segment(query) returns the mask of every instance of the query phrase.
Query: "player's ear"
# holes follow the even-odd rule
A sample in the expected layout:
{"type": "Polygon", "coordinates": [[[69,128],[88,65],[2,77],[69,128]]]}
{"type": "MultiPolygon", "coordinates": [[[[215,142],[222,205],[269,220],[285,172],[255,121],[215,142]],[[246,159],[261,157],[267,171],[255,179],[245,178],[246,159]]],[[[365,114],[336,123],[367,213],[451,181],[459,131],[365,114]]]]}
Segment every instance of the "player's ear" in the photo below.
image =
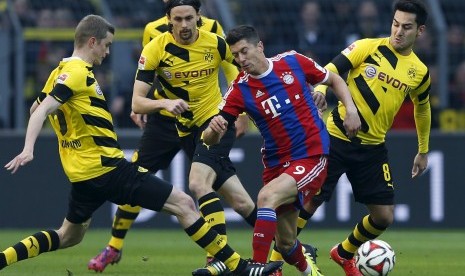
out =
{"type": "Polygon", "coordinates": [[[96,43],[97,43],[97,39],[94,37],[90,37],[88,41],[88,46],[89,48],[93,48],[96,43]]]}
{"type": "Polygon", "coordinates": [[[417,37],[421,36],[424,32],[426,28],[426,26],[424,25],[422,25],[418,27],[417,33],[417,37]]]}
{"type": "Polygon", "coordinates": [[[257,44],[257,49],[258,47],[260,51],[263,52],[264,52],[264,45],[262,41],[259,41],[257,44]]]}

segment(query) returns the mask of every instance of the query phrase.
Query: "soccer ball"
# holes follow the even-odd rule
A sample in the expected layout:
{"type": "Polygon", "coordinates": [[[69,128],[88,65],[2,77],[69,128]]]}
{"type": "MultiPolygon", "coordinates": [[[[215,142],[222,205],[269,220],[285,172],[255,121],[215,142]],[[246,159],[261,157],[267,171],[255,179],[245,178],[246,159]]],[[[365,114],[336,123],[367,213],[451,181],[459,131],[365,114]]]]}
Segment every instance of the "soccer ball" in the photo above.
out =
{"type": "Polygon", "coordinates": [[[389,244],[381,240],[372,240],[366,242],[359,248],[355,257],[356,265],[360,272],[365,276],[383,276],[387,275],[394,268],[395,262],[395,253],[389,244]]]}

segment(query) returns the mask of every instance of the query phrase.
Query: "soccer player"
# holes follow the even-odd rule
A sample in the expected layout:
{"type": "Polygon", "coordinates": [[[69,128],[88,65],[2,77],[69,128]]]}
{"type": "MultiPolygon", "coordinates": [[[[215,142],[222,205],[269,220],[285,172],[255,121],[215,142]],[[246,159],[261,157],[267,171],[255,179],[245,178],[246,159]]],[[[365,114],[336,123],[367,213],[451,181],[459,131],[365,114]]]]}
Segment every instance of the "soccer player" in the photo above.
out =
{"type": "Polygon", "coordinates": [[[44,121],[48,116],[59,141],[59,152],[63,168],[72,185],[69,200],[68,214],[59,230],[49,230],[37,232],[0,253],[0,270],[16,262],[37,256],[42,253],[74,246],[81,241],[90,223],[93,212],[108,200],[114,203],[137,205],[156,211],[164,211],[176,216],[180,224],[193,241],[220,260],[236,275],[247,275],[253,271],[259,270],[261,275],[268,275],[281,266],[280,262],[273,262],[266,265],[254,264],[243,259],[227,243],[199,214],[191,197],[162,180],[149,173],[147,169],[126,161],[118,143],[111,116],[108,110],[104,94],[93,74],[93,65],[100,65],[109,52],[115,30],[113,26],[100,16],[90,15],[83,18],[76,27],[74,50],[71,57],[63,59],[58,66],[50,75],[41,94],[31,108],[31,117],[28,124],[24,147],[22,152],[4,166],[14,174],[20,167],[33,160],[34,145],[44,121]]]}
{"type": "MultiPolygon", "coordinates": [[[[169,21],[169,31],[159,35],[153,39],[143,48],[139,61],[133,90],[132,109],[137,114],[148,114],[164,110],[176,116],[176,125],[182,148],[192,161],[189,177],[189,188],[193,195],[197,199],[202,216],[209,222],[210,226],[227,239],[225,214],[221,203],[216,191],[223,196],[248,223],[253,225],[256,218],[256,211],[255,204],[243,187],[236,174],[235,169],[229,157],[229,153],[235,139],[235,132],[232,128],[222,143],[207,150],[200,140],[201,130],[207,126],[209,119],[218,113],[217,107],[222,98],[218,77],[221,63],[225,60],[232,63],[233,57],[223,37],[197,28],[201,25],[200,0],[169,0],[164,7],[169,21]],[[159,93],[164,95],[162,99],[150,99],[146,97],[152,85],[155,75],[162,87],[159,93]]],[[[213,275],[219,275],[225,272],[226,267],[220,264],[208,266],[195,273],[209,273],[213,275]]]]}
{"type": "Polygon", "coordinates": [[[323,121],[313,100],[309,86],[321,83],[331,86],[346,108],[346,116],[343,125],[344,133],[350,137],[354,137],[361,125],[357,110],[346,85],[341,77],[323,68],[311,59],[294,51],[286,52],[267,59],[264,54],[264,46],[254,28],[250,26],[238,26],[227,33],[226,40],[235,59],[243,70],[229,88],[220,106],[221,112],[211,120],[209,125],[203,133],[203,141],[211,149],[225,137],[239,114],[246,112],[257,126],[264,140],[264,145],[262,149],[264,169],[263,176],[264,187],[259,191],[257,203],[258,209],[256,222],[253,235],[253,262],[266,263],[273,237],[285,261],[294,266],[304,275],[321,275],[313,261],[302,253],[302,246],[297,239],[297,221],[300,208],[304,203],[309,201],[320,188],[326,176],[327,158],[329,151],[329,137],[323,121]]]}
{"type": "MultiPolygon", "coordinates": [[[[146,115],[131,113],[131,117],[138,126],[144,130],[143,134],[140,140],[138,150],[134,153],[132,161],[154,173],[161,169],[166,169],[169,165],[174,157],[181,149],[181,145],[176,128],[174,115],[165,110],[159,110],[161,111],[146,115]]],[[[120,205],[117,209],[112,225],[111,236],[107,246],[96,256],[88,262],[88,268],[102,273],[108,264],[118,263],[122,256],[122,250],[125,236],[141,210],[140,206],[120,205]]],[[[244,216],[247,222],[253,226],[256,210],[253,202],[249,196],[240,196],[245,195],[246,191],[239,191],[238,196],[234,198],[226,197],[227,201],[236,211],[244,216]]],[[[167,15],[147,24],[144,30],[142,45],[144,46],[157,36],[168,31],[170,25],[167,15]]],[[[224,37],[224,32],[222,26],[215,20],[202,16],[201,17],[197,28],[211,32],[224,37]]],[[[225,60],[220,64],[228,82],[229,83],[234,80],[238,73],[237,67],[231,63],[225,60]]],[[[236,137],[242,136],[246,130],[248,122],[247,116],[241,115],[236,122],[236,137]]],[[[149,96],[153,99],[164,99],[163,90],[155,79],[154,87],[149,96]]],[[[165,3],[169,1],[164,0],[165,3]]],[[[210,257],[209,259],[214,262],[210,257]]]]}
{"type": "MultiPolygon", "coordinates": [[[[330,114],[327,123],[331,144],[329,158],[328,175],[320,194],[314,197],[310,204],[309,213],[313,214],[322,203],[329,200],[341,175],[345,172],[351,184],[355,200],[367,206],[369,214],[363,217],[346,239],[332,248],[330,252],[331,258],[342,267],[347,275],[362,275],[355,266],[354,253],[365,242],[379,236],[392,224],[394,216],[394,178],[389,165],[388,154],[385,144],[385,136],[391,125],[405,98],[409,95],[414,105],[414,116],[418,138],[418,152],[413,161],[412,178],[419,177],[427,167],[431,118],[429,97],[430,77],[428,69],[412,50],[416,40],[425,30],[427,11],[420,0],[400,0],[395,3],[390,37],[358,40],[346,48],[325,67],[336,74],[348,73],[347,83],[362,120],[362,127],[355,138],[346,137],[342,123],[346,115],[346,108],[340,104],[330,114]]],[[[326,92],[326,86],[317,86],[314,91],[320,91],[321,99],[326,92]]]]}

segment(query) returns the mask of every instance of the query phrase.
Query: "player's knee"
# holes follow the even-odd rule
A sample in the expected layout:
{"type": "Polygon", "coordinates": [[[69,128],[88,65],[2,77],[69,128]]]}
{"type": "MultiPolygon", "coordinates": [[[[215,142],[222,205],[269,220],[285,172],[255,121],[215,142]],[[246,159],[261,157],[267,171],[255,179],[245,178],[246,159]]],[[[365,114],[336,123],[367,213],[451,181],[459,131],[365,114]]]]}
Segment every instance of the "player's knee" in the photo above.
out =
{"type": "Polygon", "coordinates": [[[372,219],[375,224],[380,227],[386,228],[390,226],[393,223],[394,219],[394,215],[393,208],[382,208],[381,210],[377,210],[371,214],[372,219]]]}
{"type": "Polygon", "coordinates": [[[233,200],[231,205],[234,210],[243,217],[246,217],[254,210],[255,206],[254,202],[250,199],[250,197],[245,199],[242,197],[238,198],[236,199],[238,200],[233,200]]]}
{"type": "Polygon", "coordinates": [[[181,214],[184,214],[189,212],[196,211],[196,206],[194,200],[188,195],[184,193],[180,193],[177,200],[177,204],[181,214]]]}
{"type": "Polygon", "coordinates": [[[264,186],[259,192],[257,199],[257,204],[259,208],[266,207],[271,207],[275,206],[275,201],[276,195],[274,191],[266,186],[264,186]]]}

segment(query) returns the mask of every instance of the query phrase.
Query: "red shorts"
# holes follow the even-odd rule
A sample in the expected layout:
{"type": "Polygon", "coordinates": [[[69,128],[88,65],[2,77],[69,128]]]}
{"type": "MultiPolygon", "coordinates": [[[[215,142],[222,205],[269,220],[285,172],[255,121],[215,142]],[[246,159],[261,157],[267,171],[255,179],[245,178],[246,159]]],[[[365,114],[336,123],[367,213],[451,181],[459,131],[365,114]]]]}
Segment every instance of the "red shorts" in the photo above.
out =
{"type": "Polygon", "coordinates": [[[310,201],[311,198],[319,191],[325,180],[327,175],[327,156],[321,155],[287,162],[284,164],[270,168],[265,168],[262,177],[264,185],[265,185],[282,174],[285,173],[295,179],[298,191],[298,204],[302,205],[310,201]]]}

